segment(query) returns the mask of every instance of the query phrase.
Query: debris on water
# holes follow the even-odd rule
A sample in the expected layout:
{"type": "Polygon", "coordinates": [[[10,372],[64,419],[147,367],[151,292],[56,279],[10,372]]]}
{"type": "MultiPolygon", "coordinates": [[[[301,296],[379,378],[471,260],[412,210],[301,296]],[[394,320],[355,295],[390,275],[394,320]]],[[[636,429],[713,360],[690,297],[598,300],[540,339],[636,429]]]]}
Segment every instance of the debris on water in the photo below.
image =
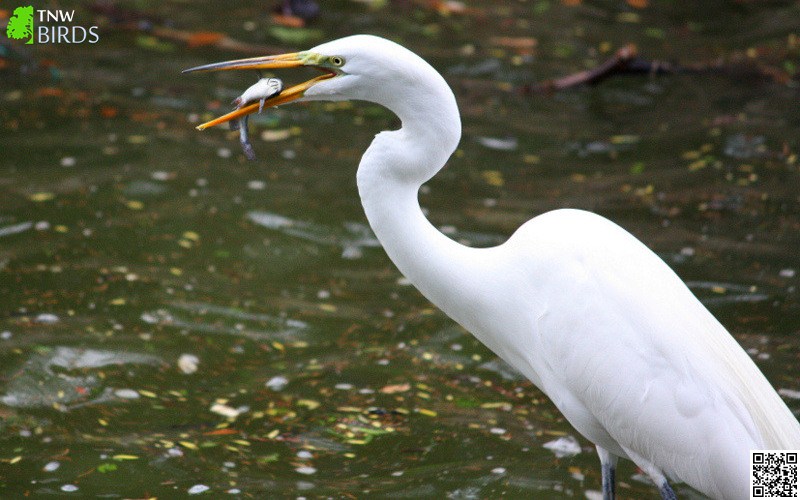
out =
{"type": "Polygon", "coordinates": [[[288,139],[294,135],[299,134],[302,130],[298,127],[293,127],[291,128],[274,130],[268,129],[262,131],[260,137],[264,141],[269,142],[273,142],[280,141],[288,139]]]}
{"type": "Polygon", "coordinates": [[[577,455],[581,452],[581,448],[576,438],[572,436],[564,436],[544,444],[543,447],[553,452],[557,458],[563,458],[577,455]]]}
{"type": "Polygon", "coordinates": [[[786,398],[793,399],[800,399],[800,391],[796,390],[788,389],[784,388],[780,388],[777,392],[782,396],[786,398]]]}
{"type": "Polygon", "coordinates": [[[255,190],[263,190],[266,188],[266,184],[264,181],[258,180],[252,180],[247,183],[247,184],[248,189],[255,190]]]}
{"type": "Polygon", "coordinates": [[[399,384],[392,384],[382,387],[379,392],[386,394],[392,394],[406,392],[411,389],[411,385],[407,383],[403,383],[399,384]]]}
{"type": "Polygon", "coordinates": [[[66,157],[61,158],[60,162],[60,166],[65,167],[73,167],[75,166],[77,162],[75,157],[68,156],[66,157]]]}
{"type": "Polygon", "coordinates": [[[179,358],[177,363],[179,368],[182,373],[187,374],[191,374],[195,373],[198,369],[199,359],[196,355],[190,354],[181,354],[179,358]]]}
{"type": "Polygon", "coordinates": [[[138,392],[132,389],[118,389],[114,391],[114,395],[122,399],[137,399],[141,396],[138,392]]]}
{"type": "MultiPolygon", "coordinates": [[[[296,481],[295,485],[298,491],[306,491],[311,490],[315,488],[315,484],[311,482],[305,481],[296,481]]],[[[297,500],[305,500],[306,498],[307,497],[299,496],[301,497],[297,497],[297,500]]]]}
{"type": "Polygon", "coordinates": [[[724,149],[724,153],[728,156],[738,159],[747,159],[759,156],[763,156],[766,150],[764,136],[752,136],[740,133],[728,137],[724,149]]]}
{"type": "Polygon", "coordinates": [[[504,137],[495,137],[479,136],[474,139],[485,148],[501,151],[513,151],[517,149],[518,145],[518,139],[512,136],[504,137]]]}
{"type": "Polygon", "coordinates": [[[217,402],[211,406],[210,411],[212,412],[230,419],[235,419],[241,414],[249,411],[249,407],[245,406],[241,406],[237,408],[234,408],[226,404],[221,402],[217,402]]]}
{"type": "Polygon", "coordinates": [[[317,469],[311,466],[300,466],[295,469],[295,471],[301,474],[307,475],[311,475],[317,473],[317,469]]]}
{"type": "Polygon", "coordinates": [[[572,478],[578,481],[584,481],[586,476],[585,475],[580,469],[580,468],[573,466],[572,466],[568,468],[569,473],[572,478]]]}
{"type": "Polygon", "coordinates": [[[29,195],[28,200],[39,203],[49,201],[55,199],[55,194],[48,192],[37,192],[29,195]]]}
{"type": "Polygon", "coordinates": [[[796,273],[796,270],[791,268],[784,268],[786,269],[781,269],[778,273],[780,277],[785,278],[791,278],[795,277],[796,273]]]}
{"type": "Polygon", "coordinates": [[[33,226],[33,222],[25,222],[21,223],[8,226],[4,227],[0,227],[0,237],[21,233],[28,230],[33,226]]]}
{"type": "Polygon", "coordinates": [[[206,485],[202,484],[197,484],[190,487],[186,492],[190,495],[194,495],[203,493],[211,489],[210,488],[210,487],[206,485]]]}
{"type": "Polygon", "coordinates": [[[265,384],[266,387],[275,391],[279,391],[286,387],[289,381],[286,377],[282,376],[274,376],[268,380],[265,384]]]}
{"type": "Polygon", "coordinates": [[[4,340],[8,340],[12,338],[12,333],[9,331],[2,331],[4,332],[0,333],[0,339],[4,340]]]}
{"type": "Polygon", "coordinates": [[[44,465],[43,470],[46,472],[53,472],[55,471],[60,467],[61,463],[57,461],[52,461],[44,465]]]}
{"type": "Polygon", "coordinates": [[[51,313],[42,313],[37,315],[35,319],[36,323],[47,324],[53,324],[59,322],[60,318],[56,315],[51,313]]]}
{"type": "Polygon", "coordinates": [[[141,314],[140,319],[144,322],[148,324],[155,324],[159,323],[159,318],[154,314],[147,312],[141,314]]]}
{"type": "Polygon", "coordinates": [[[64,484],[60,489],[65,492],[74,492],[79,490],[78,486],[71,484],[64,484]]]}
{"type": "Polygon", "coordinates": [[[151,173],[151,179],[158,181],[166,181],[174,179],[178,175],[174,172],[162,171],[158,170],[160,171],[155,171],[151,173]]]}
{"type": "Polygon", "coordinates": [[[492,475],[493,474],[501,475],[506,473],[506,469],[503,467],[497,467],[491,470],[492,475]]]}

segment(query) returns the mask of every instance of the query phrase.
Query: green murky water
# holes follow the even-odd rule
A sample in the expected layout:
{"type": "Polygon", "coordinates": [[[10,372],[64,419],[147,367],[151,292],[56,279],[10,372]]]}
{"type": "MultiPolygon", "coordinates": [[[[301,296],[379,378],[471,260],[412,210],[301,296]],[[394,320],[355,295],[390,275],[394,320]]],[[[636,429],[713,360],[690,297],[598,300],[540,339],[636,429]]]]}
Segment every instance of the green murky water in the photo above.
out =
{"type": "MultiPolygon", "coordinates": [[[[324,2],[322,16],[305,31],[274,27],[263,2],[233,7],[217,2],[126,2],[117,26],[80,4],[75,23],[104,26],[97,45],[3,45],[0,88],[0,497],[172,498],[194,494],[241,497],[534,498],[584,497],[600,490],[599,467],[591,446],[570,427],[541,393],[518,377],[405,283],[373,238],[358,203],[354,175],[358,158],[376,132],[398,124],[393,115],[373,105],[300,105],[269,111],[251,121],[258,163],[245,162],[234,132],[193,130],[197,121],[219,113],[255,79],[250,74],[179,75],[182,68],[253,54],[204,46],[212,30],[238,40],[292,51],[352,33],[369,32],[399,40],[431,61],[455,88],[466,132],[457,155],[420,195],[432,221],[451,236],[472,245],[496,245],[534,214],[564,206],[593,209],[632,231],[669,262],[747,349],[795,411],[800,410],[800,300],[798,296],[800,230],[798,66],[800,10],[795,2],[706,2],[697,11],[677,2],[467,1],[465,11],[441,13],[428,2],[392,2],[384,6],[342,1],[324,2]],[[646,59],[698,64],[727,60],[719,71],[624,76],[550,95],[527,95],[518,86],[594,67],[625,43],[634,43],[646,59]],[[553,443],[565,444],[565,457],[552,451],[553,443]]],[[[657,495],[629,462],[618,473],[622,498],[657,495]]],[[[678,485],[680,497],[697,495],[678,485]]]]}

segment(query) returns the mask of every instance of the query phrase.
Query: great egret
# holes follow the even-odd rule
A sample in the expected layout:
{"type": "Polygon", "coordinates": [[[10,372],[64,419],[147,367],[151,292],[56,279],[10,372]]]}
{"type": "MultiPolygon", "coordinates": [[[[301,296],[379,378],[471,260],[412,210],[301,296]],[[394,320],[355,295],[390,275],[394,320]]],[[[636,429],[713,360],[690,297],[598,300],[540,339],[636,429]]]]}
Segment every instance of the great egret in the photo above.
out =
{"type": "MultiPolygon", "coordinates": [[[[267,107],[294,101],[332,100],[365,100],[387,107],[403,121],[400,130],[379,132],[358,164],[357,186],[368,221],[391,259],[405,276],[430,300],[546,393],[577,431],[595,444],[601,461],[604,498],[614,498],[614,471],[618,457],[629,458],[653,479],[663,498],[676,498],[667,480],[680,480],[713,498],[748,499],[750,449],[800,449],[800,424],[744,350],[659,257],[625,230],[601,216],[581,210],[563,209],[542,214],[525,223],[501,246],[479,249],[465,247],[444,236],[425,218],[418,202],[418,188],[441,169],[458,144],[462,130],[455,97],[441,75],[420,57],[396,43],[375,36],[356,35],[325,43],[308,51],[223,62],[191,68],[185,72],[244,69],[265,70],[306,66],[322,70],[322,74],[267,99],[267,107]]],[[[200,130],[257,111],[257,102],[199,126],[200,130]]]]}

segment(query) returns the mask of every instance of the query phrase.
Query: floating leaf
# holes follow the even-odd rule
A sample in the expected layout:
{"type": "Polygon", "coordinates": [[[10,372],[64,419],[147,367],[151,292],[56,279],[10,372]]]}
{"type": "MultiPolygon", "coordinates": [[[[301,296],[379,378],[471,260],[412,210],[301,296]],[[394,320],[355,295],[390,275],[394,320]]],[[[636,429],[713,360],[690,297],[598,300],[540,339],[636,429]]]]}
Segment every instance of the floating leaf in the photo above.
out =
{"type": "Polygon", "coordinates": [[[225,38],[225,34],[217,32],[196,32],[191,34],[187,41],[187,44],[190,48],[204,46],[215,45],[221,40],[225,38]]]}
{"type": "Polygon", "coordinates": [[[309,399],[301,399],[297,401],[297,405],[305,407],[309,409],[309,410],[313,410],[319,407],[320,405],[321,404],[317,401],[309,399]]]}
{"type": "Polygon", "coordinates": [[[406,383],[400,384],[394,384],[385,386],[379,390],[384,394],[391,394],[405,392],[411,389],[410,384],[406,383]]]}
{"type": "Polygon", "coordinates": [[[492,186],[499,187],[503,186],[505,183],[502,172],[495,170],[486,170],[481,172],[481,176],[487,184],[492,186]]]}
{"type": "Polygon", "coordinates": [[[97,466],[97,471],[101,473],[104,473],[116,471],[119,467],[115,464],[111,463],[103,463],[97,466]]]}
{"type": "Polygon", "coordinates": [[[191,442],[187,441],[180,441],[179,444],[184,447],[191,450],[198,450],[199,448],[197,445],[191,442]]]}
{"type": "Polygon", "coordinates": [[[29,199],[34,202],[42,202],[51,200],[55,198],[55,194],[47,192],[42,192],[38,193],[30,194],[29,199]]]}

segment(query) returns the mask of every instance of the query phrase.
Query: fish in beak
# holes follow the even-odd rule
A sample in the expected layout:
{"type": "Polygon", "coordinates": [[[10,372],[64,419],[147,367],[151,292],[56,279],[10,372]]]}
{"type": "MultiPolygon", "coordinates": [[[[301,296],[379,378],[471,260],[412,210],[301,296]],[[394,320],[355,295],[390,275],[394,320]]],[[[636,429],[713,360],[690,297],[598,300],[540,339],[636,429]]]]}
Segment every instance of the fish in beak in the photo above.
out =
{"type": "Polygon", "coordinates": [[[323,74],[311,79],[283,90],[281,92],[264,99],[262,104],[258,101],[238,108],[220,117],[197,126],[198,131],[234,120],[259,111],[260,108],[277,106],[300,99],[309,88],[321,81],[337,76],[335,61],[331,65],[329,57],[311,52],[297,52],[292,53],[243,59],[214,63],[186,69],[182,73],[233,70],[269,70],[307,66],[320,70],[323,74]]]}

